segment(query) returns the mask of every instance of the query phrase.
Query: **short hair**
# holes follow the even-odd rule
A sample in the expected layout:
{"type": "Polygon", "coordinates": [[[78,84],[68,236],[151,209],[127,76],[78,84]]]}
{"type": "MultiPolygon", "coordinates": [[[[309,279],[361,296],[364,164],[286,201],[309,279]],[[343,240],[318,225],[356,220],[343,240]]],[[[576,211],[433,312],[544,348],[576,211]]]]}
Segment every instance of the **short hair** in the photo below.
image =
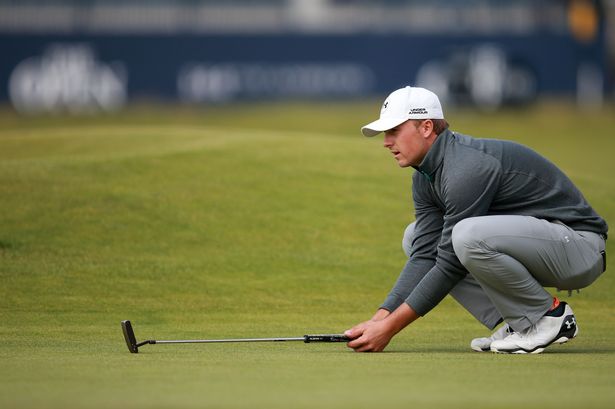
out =
{"type": "MultiPolygon", "coordinates": [[[[432,121],[433,125],[433,131],[438,135],[445,131],[445,130],[449,128],[449,123],[444,119],[429,119],[432,121]]],[[[420,123],[421,123],[426,120],[424,119],[413,119],[414,124],[418,127],[420,123]]]]}
{"type": "Polygon", "coordinates": [[[445,131],[445,130],[449,128],[449,123],[444,119],[432,119],[434,130],[434,132],[438,135],[445,131]]]}

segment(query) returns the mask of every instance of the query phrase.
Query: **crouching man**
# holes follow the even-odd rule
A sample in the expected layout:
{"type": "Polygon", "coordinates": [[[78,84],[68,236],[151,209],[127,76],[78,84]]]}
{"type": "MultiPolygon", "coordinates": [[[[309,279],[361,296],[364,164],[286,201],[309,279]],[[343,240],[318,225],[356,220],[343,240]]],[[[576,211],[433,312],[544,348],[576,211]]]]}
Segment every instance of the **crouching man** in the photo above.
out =
{"type": "Polygon", "coordinates": [[[578,328],[571,306],[550,295],[543,287],[571,290],[583,288],[594,282],[606,269],[605,243],[608,227],[606,222],[596,213],[570,179],[552,163],[527,147],[508,141],[474,138],[449,130],[438,97],[428,89],[405,87],[390,94],[382,106],[380,118],[362,128],[364,136],[374,136],[384,131],[384,147],[390,151],[400,167],[413,167],[416,171],[413,176],[412,190],[416,219],[406,230],[403,243],[408,259],[394,287],[371,320],[358,324],[344,333],[353,340],[347,344],[357,352],[382,351],[395,334],[433,308],[449,293],[478,320],[491,330],[504,323],[491,337],[472,339],[471,348],[477,351],[491,351],[503,353],[539,353],[552,343],[564,343],[577,336],[578,328]]]}

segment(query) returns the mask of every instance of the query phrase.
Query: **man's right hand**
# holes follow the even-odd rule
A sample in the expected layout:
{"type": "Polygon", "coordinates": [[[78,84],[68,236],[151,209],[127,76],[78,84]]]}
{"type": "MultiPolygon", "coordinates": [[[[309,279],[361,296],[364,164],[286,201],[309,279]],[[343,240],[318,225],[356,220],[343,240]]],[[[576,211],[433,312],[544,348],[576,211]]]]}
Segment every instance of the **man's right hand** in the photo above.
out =
{"type": "Polygon", "coordinates": [[[370,322],[379,321],[387,317],[391,313],[385,309],[379,309],[370,320],[360,323],[345,331],[345,335],[352,339],[354,339],[359,336],[365,331],[366,327],[370,322]]]}
{"type": "Polygon", "coordinates": [[[353,349],[357,352],[380,352],[387,346],[393,336],[420,317],[412,307],[403,302],[395,311],[389,314],[388,311],[386,313],[379,310],[371,320],[360,324],[343,333],[352,340],[347,343],[348,347],[353,349]]]}
{"type": "Polygon", "coordinates": [[[352,339],[347,345],[348,347],[353,349],[357,352],[380,352],[387,346],[391,339],[395,334],[394,328],[391,325],[391,321],[383,318],[382,320],[376,321],[371,320],[357,326],[350,330],[348,330],[344,333],[347,337],[352,339]]]}

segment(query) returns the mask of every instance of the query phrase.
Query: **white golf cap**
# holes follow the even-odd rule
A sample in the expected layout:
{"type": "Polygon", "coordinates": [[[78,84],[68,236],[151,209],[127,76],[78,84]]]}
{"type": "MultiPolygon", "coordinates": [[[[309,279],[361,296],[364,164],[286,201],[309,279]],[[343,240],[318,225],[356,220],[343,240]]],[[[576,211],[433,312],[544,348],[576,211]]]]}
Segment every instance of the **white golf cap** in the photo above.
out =
{"type": "Polygon", "coordinates": [[[410,119],[443,119],[444,117],[441,105],[437,95],[424,88],[407,86],[391,93],[384,102],[382,106],[379,119],[364,126],[361,130],[364,136],[370,137],[393,128],[410,119]]]}

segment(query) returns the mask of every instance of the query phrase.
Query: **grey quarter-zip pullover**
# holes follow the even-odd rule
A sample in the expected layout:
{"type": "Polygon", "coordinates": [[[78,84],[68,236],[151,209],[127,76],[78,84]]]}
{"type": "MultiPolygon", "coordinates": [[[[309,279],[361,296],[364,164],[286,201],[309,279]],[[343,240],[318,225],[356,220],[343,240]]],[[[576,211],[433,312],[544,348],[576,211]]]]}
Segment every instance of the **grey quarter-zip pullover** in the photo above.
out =
{"type": "Polygon", "coordinates": [[[468,273],[455,254],[451,240],[452,229],[459,221],[471,217],[491,215],[522,215],[563,223],[575,230],[593,232],[607,236],[608,225],[592,208],[570,179],[552,163],[531,149],[513,142],[490,139],[479,139],[446,130],[438,136],[414,174],[412,188],[416,219],[416,223],[411,254],[396,283],[381,307],[392,311],[405,302],[421,316],[426,314],[442,300],[458,282],[464,278],[468,273]]]}

